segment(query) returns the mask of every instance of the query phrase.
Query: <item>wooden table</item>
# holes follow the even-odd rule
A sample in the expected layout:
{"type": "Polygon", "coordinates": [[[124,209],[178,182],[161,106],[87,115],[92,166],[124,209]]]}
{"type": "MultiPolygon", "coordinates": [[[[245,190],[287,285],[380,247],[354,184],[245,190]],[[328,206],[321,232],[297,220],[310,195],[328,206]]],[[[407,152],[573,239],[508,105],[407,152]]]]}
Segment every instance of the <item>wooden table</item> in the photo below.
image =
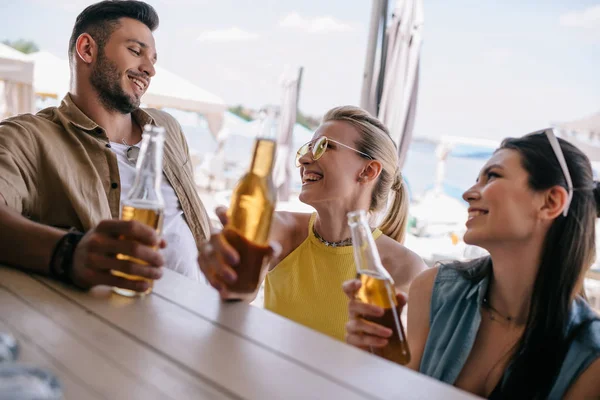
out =
{"type": "Polygon", "coordinates": [[[18,361],[47,368],[55,373],[63,384],[66,399],[370,399],[467,399],[476,397],[332,339],[265,310],[242,303],[222,303],[215,291],[168,270],[156,284],[152,295],[139,299],[128,299],[112,293],[108,287],[98,287],[88,292],[78,291],[48,279],[0,266],[0,330],[16,336],[22,350],[18,361]]]}

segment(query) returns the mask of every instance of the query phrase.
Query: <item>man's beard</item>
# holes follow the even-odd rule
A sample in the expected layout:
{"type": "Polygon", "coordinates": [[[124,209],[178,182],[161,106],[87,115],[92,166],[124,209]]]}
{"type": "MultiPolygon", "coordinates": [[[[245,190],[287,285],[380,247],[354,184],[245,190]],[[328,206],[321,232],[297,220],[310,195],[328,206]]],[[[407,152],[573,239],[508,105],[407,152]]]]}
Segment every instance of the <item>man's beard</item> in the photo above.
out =
{"type": "Polygon", "coordinates": [[[100,101],[105,108],[110,111],[116,111],[124,114],[128,114],[139,108],[140,104],[140,99],[125,92],[121,85],[122,72],[120,73],[116,64],[106,57],[102,48],[98,54],[97,63],[93,66],[90,79],[91,84],[95,88],[99,95],[100,101]]]}

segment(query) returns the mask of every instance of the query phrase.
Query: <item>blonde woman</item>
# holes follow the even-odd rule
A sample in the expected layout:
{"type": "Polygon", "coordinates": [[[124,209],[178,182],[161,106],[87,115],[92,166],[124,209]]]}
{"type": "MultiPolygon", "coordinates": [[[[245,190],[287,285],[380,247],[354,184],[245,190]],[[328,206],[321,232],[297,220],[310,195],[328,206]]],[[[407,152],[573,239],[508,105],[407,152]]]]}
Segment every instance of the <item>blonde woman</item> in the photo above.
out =
{"type": "MultiPolygon", "coordinates": [[[[384,265],[393,278],[399,291],[407,291],[411,282],[425,267],[421,258],[402,245],[408,209],[408,198],[398,166],[397,149],[386,128],[380,121],[358,107],[346,106],[332,109],[324,117],[312,140],[299,149],[296,160],[302,179],[301,201],[315,208],[315,213],[276,212],[269,239],[280,244],[281,250],[272,259],[265,280],[265,308],[339,340],[344,340],[348,301],[341,288],[343,282],[356,277],[350,230],[347,223],[347,212],[361,209],[374,213],[384,209],[391,193],[393,201],[380,226],[373,229],[373,235],[384,265]]],[[[220,234],[213,234],[209,246],[202,246],[199,259],[200,267],[212,286],[226,299],[228,295],[223,282],[234,282],[237,276],[231,267],[239,260],[239,256],[220,234]]],[[[219,210],[220,217],[226,222],[223,210],[219,210]]]]}

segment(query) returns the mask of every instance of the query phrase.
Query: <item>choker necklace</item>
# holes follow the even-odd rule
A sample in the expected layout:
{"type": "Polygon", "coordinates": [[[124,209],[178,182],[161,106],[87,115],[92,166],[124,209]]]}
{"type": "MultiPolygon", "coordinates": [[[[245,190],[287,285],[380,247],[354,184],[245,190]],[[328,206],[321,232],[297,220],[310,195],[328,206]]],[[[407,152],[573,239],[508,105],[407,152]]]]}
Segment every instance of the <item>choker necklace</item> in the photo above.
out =
{"type": "Polygon", "coordinates": [[[313,232],[315,236],[320,242],[329,247],[336,247],[351,246],[352,244],[352,238],[350,237],[340,241],[334,242],[330,242],[322,238],[317,232],[313,224],[313,232]]]}
{"type": "Polygon", "coordinates": [[[483,297],[482,303],[484,307],[488,311],[491,320],[497,320],[497,319],[494,315],[494,313],[498,315],[502,319],[507,321],[508,322],[512,322],[514,318],[510,316],[505,316],[499,312],[493,307],[491,305],[488,300],[488,297],[487,292],[484,298],[483,297]]]}

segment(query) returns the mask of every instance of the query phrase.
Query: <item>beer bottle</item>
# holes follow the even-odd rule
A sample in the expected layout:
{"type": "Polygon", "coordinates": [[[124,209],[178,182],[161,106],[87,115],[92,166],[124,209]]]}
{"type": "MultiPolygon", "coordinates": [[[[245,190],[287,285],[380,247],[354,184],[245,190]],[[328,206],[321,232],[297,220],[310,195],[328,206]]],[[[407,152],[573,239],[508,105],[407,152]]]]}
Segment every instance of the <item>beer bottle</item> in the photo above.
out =
{"type": "MultiPolygon", "coordinates": [[[[124,201],[121,203],[121,220],[135,220],[151,226],[160,236],[162,229],[164,210],[164,202],[161,190],[163,150],[165,137],[164,128],[150,125],[145,125],[141,145],[136,164],[136,174],[134,182],[124,201]]],[[[124,296],[133,297],[151,293],[153,281],[147,280],[151,285],[146,292],[137,292],[126,289],[114,287],[113,291],[124,296]]],[[[145,278],[127,274],[114,270],[110,270],[113,275],[132,280],[144,280],[145,278]]],[[[128,260],[140,264],[148,264],[141,260],[122,254],[117,254],[117,258],[121,260],[128,260]]],[[[127,151],[138,150],[133,147],[127,151]]]]}
{"type": "Polygon", "coordinates": [[[272,178],[272,172],[275,159],[276,145],[273,135],[273,124],[271,116],[263,112],[260,119],[259,132],[254,143],[252,159],[249,169],[237,184],[232,194],[231,204],[228,213],[228,223],[224,228],[223,233],[228,242],[237,250],[240,256],[240,261],[234,269],[239,277],[235,283],[227,285],[231,300],[242,299],[256,292],[258,288],[263,271],[266,266],[265,257],[269,252],[269,246],[268,242],[271,223],[276,201],[276,193],[272,178]]]}
{"type": "Polygon", "coordinates": [[[352,240],[356,269],[362,285],[356,297],[364,303],[376,305],[384,309],[384,315],[380,317],[365,317],[365,319],[390,328],[393,332],[386,347],[382,348],[371,348],[371,352],[384,358],[405,366],[410,360],[410,353],[403,326],[400,317],[400,312],[396,297],[393,279],[383,266],[368,223],[366,214],[364,210],[359,210],[348,213],[348,223],[351,229],[352,240]]]}

